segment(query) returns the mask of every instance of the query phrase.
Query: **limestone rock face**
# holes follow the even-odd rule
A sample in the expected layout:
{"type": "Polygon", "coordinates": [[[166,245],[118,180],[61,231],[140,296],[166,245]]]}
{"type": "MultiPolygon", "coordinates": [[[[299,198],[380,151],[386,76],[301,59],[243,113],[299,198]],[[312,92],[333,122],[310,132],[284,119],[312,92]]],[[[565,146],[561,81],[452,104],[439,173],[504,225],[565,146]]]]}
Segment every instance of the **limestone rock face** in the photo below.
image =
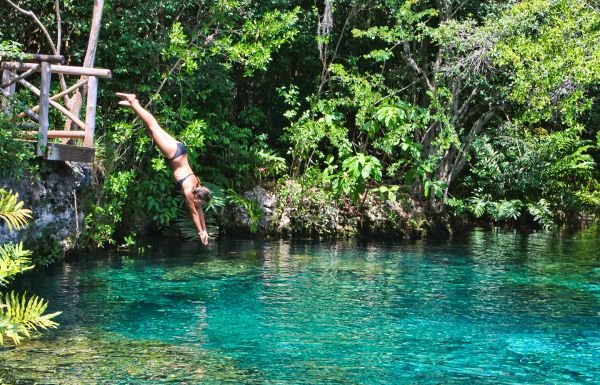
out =
{"type": "Polygon", "coordinates": [[[57,162],[43,162],[39,174],[34,177],[25,175],[17,180],[0,179],[0,187],[11,190],[19,195],[19,199],[23,201],[26,207],[32,210],[32,218],[27,228],[11,233],[5,224],[0,225],[0,242],[15,241],[23,240],[27,247],[37,252],[44,252],[63,253],[71,249],[83,225],[84,214],[81,209],[80,202],[75,206],[78,194],[91,184],[91,168],[88,164],[57,162]]]}
{"type": "Polygon", "coordinates": [[[283,185],[269,191],[259,185],[244,193],[241,200],[232,204],[229,210],[230,214],[226,222],[230,232],[281,237],[293,236],[298,237],[324,238],[355,237],[398,239],[419,238],[425,234],[428,225],[422,208],[404,195],[403,200],[382,200],[374,194],[368,196],[359,204],[350,202],[347,198],[333,199],[326,191],[317,188],[305,189],[294,181],[288,181],[283,185]]]}
{"type": "Polygon", "coordinates": [[[277,200],[274,194],[260,186],[256,186],[252,190],[248,191],[243,194],[243,201],[233,207],[233,220],[235,228],[241,228],[246,231],[254,233],[265,233],[269,231],[276,206],[277,200]]]}

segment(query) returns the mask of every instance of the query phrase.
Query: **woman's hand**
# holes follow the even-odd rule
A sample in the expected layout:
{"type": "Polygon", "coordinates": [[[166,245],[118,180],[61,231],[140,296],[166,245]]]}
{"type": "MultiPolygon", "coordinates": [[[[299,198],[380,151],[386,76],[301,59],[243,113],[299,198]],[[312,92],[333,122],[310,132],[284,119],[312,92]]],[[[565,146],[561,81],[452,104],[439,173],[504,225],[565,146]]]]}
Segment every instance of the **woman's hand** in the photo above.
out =
{"type": "Polygon", "coordinates": [[[200,237],[201,242],[202,242],[204,246],[208,245],[208,232],[207,234],[206,230],[203,230],[198,233],[200,237]]]}
{"type": "Polygon", "coordinates": [[[131,106],[135,103],[139,103],[135,94],[130,94],[117,92],[116,95],[117,96],[122,99],[118,103],[119,105],[133,107],[131,106]]]}

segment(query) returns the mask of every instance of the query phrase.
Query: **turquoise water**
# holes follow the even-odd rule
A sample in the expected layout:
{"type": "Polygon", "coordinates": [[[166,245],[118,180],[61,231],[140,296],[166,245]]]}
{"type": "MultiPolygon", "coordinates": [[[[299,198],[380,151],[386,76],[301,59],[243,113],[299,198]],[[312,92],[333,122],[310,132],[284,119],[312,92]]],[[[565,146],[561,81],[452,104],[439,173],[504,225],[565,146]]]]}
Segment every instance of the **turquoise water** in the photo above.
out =
{"type": "Polygon", "coordinates": [[[143,255],[119,253],[79,257],[23,278],[16,287],[49,298],[53,310],[62,310],[61,327],[15,349],[0,351],[0,379],[18,384],[407,384],[600,384],[600,232],[591,230],[571,237],[548,233],[521,235],[516,233],[474,231],[466,239],[450,242],[420,242],[413,244],[219,241],[204,249],[195,243],[159,242],[143,255]]]}

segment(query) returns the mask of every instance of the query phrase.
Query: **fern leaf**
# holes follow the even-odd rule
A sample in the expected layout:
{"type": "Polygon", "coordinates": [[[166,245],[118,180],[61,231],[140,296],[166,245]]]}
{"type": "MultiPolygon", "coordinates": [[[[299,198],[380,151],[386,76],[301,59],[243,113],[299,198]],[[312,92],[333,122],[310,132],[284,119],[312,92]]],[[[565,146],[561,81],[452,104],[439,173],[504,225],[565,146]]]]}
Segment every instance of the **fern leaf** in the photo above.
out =
{"type": "Polygon", "coordinates": [[[23,207],[23,202],[18,200],[18,193],[12,193],[12,191],[6,192],[8,191],[2,189],[0,192],[0,217],[7,225],[10,231],[19,230],[27,225],[31,216],[31,210],[23,207]]]}
{"type": "Polygon", "coordinates": [[[6,284],[14,275],[33,268],[30,257],[31,251],[24,249],[22,243],[16,244],[8,244],[0,245],[0,286],[6,284]]]}
{"type": "Polygon", "coordinates": [[[26,294],[19,295],[13,291],[4,297],[4,301],[0,301],[0,321],[3,321],[4,328],[0,328],[0,333],[9,338],[18,345],[23,337],[30,337],[32,332],[37,332],[41,329],[45,330],[58,327],[58,323],[52,320],[62,312],[57,312],[48,314],[44,314],[48,306],[48,302],[35,295],[28,298],[26,294]]]}

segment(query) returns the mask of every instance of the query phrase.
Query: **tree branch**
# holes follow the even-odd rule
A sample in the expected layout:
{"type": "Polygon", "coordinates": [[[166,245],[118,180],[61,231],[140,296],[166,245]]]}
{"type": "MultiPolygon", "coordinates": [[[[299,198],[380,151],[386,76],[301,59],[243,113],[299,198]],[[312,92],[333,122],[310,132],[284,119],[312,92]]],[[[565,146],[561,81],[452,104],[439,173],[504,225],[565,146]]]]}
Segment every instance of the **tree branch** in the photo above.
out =
{"type": "Polygon", "coordinates": [[[41,29],[47,40],[54,54],[57,55],[59,54],[50,35],[47,30],[36,15],[32,11],[26,10],[20,7],[14,3],[10,0],[6,0],[11,6],[19,12],[24,14],[32,18],[35,22],[41,29]]]}
{"type": "MultiPolygon", "coordinates": [[[[6,0],[11,6],[19,12],[27,16],[32,18],[42,31],[46,39],[52,50],[52,53],[56,55],[60,55],[60,49],[56,47],[49,33],[36,15],[32,11],[23,9],[14,3],[10,0],[6,0]]],[[[66,89],[66,83],[64,79],[64,75],[61,74],[59,75],[61,88],[62,90],[66,89]]],[[[58,0],[56,0],[57,21],[60,27],[60,15],[58,5],[58,0]]],[[[61,30],[59,26],[59,34],[57,39],[58,47],[60,47],[61,30]]],[[[65,103],[67,100],[65,98],[65,103]]]]}
{"type": "MultiPolygon", "coordinates": [[[[56,49],[56,54],[60,54],[61,50],[62,42],[62,22],[60,10],[60,4],[59,0],[55,0],[55,7],[57,28],[56,49]]],[[[61,91],[66,91],[67,87],[65,79],[64,74],[59,74],[59,80],[61,87],[61,91]]],[[[63,94],[63,100],[66,106],[69,102],[69,98],[67,94],[63,94]]]]}
{"type": "Polygon", "coordinates": [[[404,57],[409,66],[419,75],[422,76],[428,88],[433,91],[434,88],[430,81],[423,71],[416,62],[413,58],[410,48],[409,42],[406,40],[402,42],[404,53],[404,57]]]}
{"type": "Polygon", "coordinates": [[[62,31],[62,23],[60,9],[60,5],[59,0],[55,0],[55,4],[57,31],[56,48],[57,54],[60,54],[61,49],[62,31]]]}
{"type": "Polygon", "coordinates": [[[337,56],[341,42],[345,33],[346,29],[356,10],[357,2],[352,2],[350,11],[345,21],[337,41],[331,60],[328,61],[327,54],[328,56],[328,45],[325,43],[320,52],[323,65],[320,83],[317,92],[317,97],[322,94],[324,85],[327,83],[329,72],[329,67],[335,60],[337,56]]]}
{"type": "Polygon", "coordinates": [[[459,123],[460,121],[465,115],[467,111],[467,108],[470,103],[473,99],[475,97],[479,94],[480,90],[480,86],[476,86],[472,91],[469,97],[467,98],[458,111],[456,115],[453,119],[453,124],[455,125],[459,123]]]}
{"type": "Polygon", "coordinates": [[[467,156],[477,135],[480,133],[483,128],[493,117],[497,116],[498,112],[503,110],[504,106],[493,106],[487,111],[481,115],[473,125],[465,140],[461,150],[453,163],[447,178],[448,185],[450,184],[462,170],[466,164],[467,160],[467,156]]]}

